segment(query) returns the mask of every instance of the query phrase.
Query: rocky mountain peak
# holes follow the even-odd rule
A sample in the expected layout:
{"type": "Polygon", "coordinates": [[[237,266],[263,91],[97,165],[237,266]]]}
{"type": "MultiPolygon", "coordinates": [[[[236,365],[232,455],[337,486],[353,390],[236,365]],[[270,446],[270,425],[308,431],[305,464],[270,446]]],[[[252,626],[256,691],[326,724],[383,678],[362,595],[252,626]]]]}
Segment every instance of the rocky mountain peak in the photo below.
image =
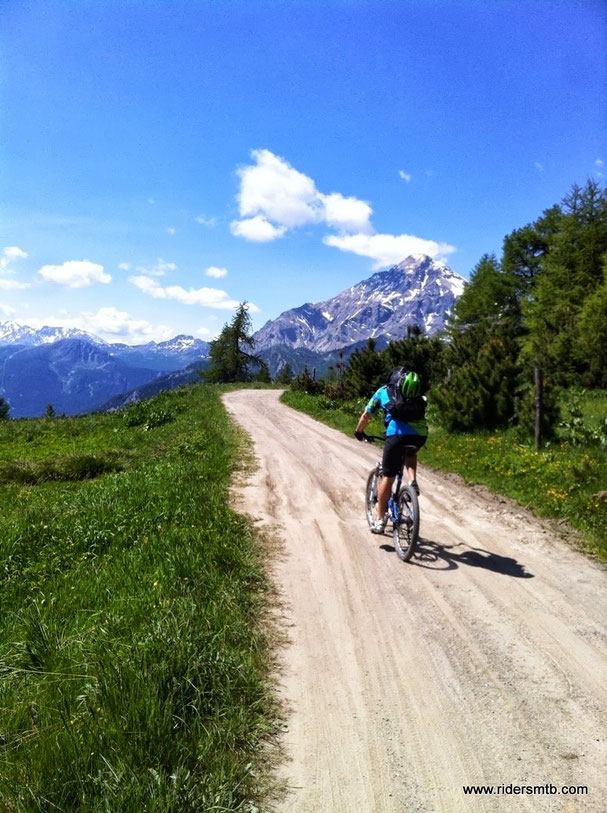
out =
{"type": "Polygon", "coordinates": [[[281,344],[291,348],[302,348],[323,352],[345,347],[370,338],[384,337],[387,341],[399,339],[406,335],[407,326],[415,324],[431,335],[441,330],[457,299],[463,291],[466,281],[443,263],[424,255],[412,255],[388,269],[378,272],[325,302],[309,303],[282,313],[278,318],[267,323],[255,334],[256,346],[262,350],[281,344]]]}

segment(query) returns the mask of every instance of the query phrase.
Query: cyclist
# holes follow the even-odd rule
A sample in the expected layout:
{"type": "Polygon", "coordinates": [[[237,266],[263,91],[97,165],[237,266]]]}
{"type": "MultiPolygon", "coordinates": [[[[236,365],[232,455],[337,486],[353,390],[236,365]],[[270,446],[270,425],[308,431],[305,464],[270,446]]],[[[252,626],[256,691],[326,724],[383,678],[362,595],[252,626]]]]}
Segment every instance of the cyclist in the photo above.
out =
{"type": "Polygon", "coordinates": [[[419,496],[420,491],[416,480],[417,468],[417,451],[426,443],[428,428],[425,418],[403,419],[402,415],[408,408],[401,409],[398,402],[407,402],[409,411],[415,416],[425,413],[425,397],[421,395],[421,379],[418,373],[409,371],[402,367],[396,367],[391,373],[387,383],[376,391],[369,401],[361,415],[354,433],[357,440],[363,441],[365,428],[378,408],[383,409],[386,434],[381,470],[381,478],[378,491],[378,517],[371,529],[372,533],[380,534],[384,532],[387,520],[388,502],[395,477],[405,463],[410,484],[419,496]],[[396,418],[391,412],[397,413],[402,417],[396,418]],[[417,405],[412,409],[411,404],[417,405]]]}

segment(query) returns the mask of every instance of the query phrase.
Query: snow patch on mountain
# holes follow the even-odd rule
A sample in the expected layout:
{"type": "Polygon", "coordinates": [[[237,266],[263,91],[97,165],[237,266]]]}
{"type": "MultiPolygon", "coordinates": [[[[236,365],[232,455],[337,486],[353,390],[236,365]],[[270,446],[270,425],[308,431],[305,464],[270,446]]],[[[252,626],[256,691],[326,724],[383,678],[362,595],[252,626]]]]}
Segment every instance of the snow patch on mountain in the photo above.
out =
{"type": "Polygon", "coordinates": [[[325,302],[309,303],[281,314],[277,319],[267,322],[254,336],[257,348],[261,350],[278,345],[324,352],[345,347],[372,337],[388,336],[393,340],[405,337],[408,325],[417,325],[430,335],[440,332],[467,282],[442,262],[434,260],[425,255],[413,255],[385,271],[380,271],[325,302]]]}

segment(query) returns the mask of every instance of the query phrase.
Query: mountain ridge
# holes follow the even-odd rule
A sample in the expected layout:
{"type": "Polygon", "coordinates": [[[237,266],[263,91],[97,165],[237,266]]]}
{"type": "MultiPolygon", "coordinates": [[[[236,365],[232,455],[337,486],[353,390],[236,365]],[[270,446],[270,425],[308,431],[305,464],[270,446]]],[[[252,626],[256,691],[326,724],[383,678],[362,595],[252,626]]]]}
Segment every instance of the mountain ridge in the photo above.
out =
{"type": "Polygon", "coordinates": [[[411,255],[401,262],[364,280],[323,302],[305,304],[283,312],[275,319],[269,321],[254,334],[257,350],[264,350],[276,345],[325,352],[339,349],[358,342],[384,335],[388,341],[404,338],[408,325],[416,324],[429,335],[435,334],[444,328],[447,319],[466,284],[466,280],[451,270],[448,266],[425,255],[411,255]]]}

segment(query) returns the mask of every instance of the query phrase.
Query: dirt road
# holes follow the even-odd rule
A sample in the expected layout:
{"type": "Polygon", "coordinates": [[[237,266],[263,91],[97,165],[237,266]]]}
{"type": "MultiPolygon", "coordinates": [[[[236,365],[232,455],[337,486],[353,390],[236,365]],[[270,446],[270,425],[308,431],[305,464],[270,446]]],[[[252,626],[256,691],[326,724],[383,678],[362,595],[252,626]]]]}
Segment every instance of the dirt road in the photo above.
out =
{"type": "Polygon", "coordinates": [[[553,538],[541,525],[503,503],[422,468],[420,474],[423,547],[411,564],[403,564],[393,551],[391,538],[370,535],[364,515],[363,494],[367,473],[378,457],[379,448],[361,444],[280,404],[276,390],[233,392],[224,398],[228,410],[252,437],[259,467],[240,493],[240,505],[260,523],[279,524],[285,547],[274,570],[286,603],[290,642],[283,652],[282,694],[290,709],[285,745],[289,760],[283,768],[290,789],[281,809],[290,813],[334,813],[498,811],[607,811],[607,612],[605,571],[553,538]],[[516,793],[511,786],[555,786],[559,794],[516,793]],[[463,785],[494,785],[492,797],[465,795],[463,785]],[[561,787],[587,785],[588,795],[563,795],[561,787]]]}

